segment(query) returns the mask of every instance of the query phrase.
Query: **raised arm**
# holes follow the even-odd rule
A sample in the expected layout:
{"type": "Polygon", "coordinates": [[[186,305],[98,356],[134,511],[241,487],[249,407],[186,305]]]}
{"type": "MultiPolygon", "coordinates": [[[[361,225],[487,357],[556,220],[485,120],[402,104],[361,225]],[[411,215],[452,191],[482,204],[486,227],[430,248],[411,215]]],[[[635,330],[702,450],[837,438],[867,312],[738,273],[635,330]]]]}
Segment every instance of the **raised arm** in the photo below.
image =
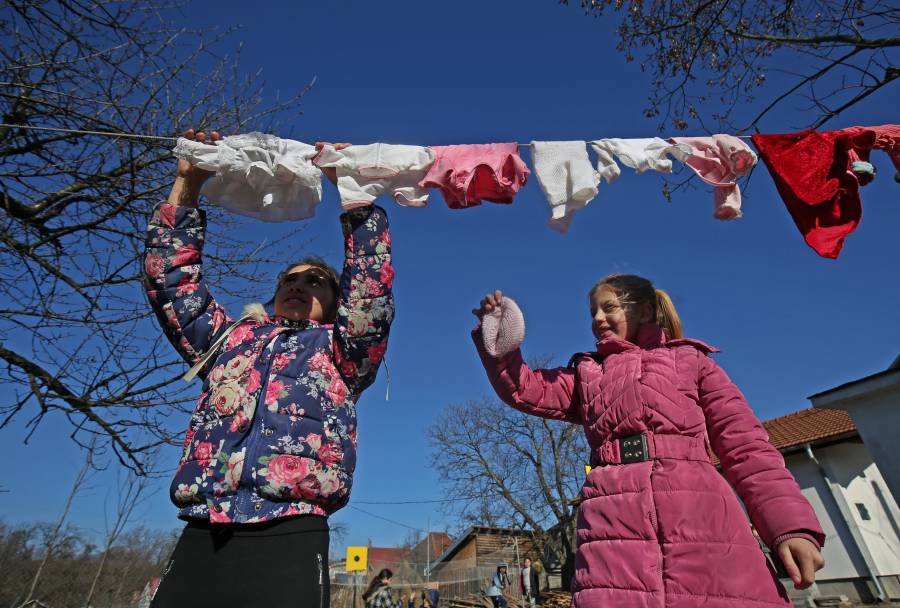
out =
{"type": "Polygon", "coordinates": [[[700,354],[699,401],[705,415],[711,446],[721,462],[723,472],[747,508],[751,520],[765,543],[774,550],[787,535],[802,534],[822,547],[826,537],[810,504],[802,494],[794,478],[785,466],[782,455],[768,440],[768,435],[739,390],[720,367],[708,356],[700,354]]]}
{"type": "MultiPolygon", "coordinates": [[[[505,354],[498,356],[493,356],[488,353],[485,347],[481,324],[472,332],[472,337],[489,379],[499,398],[511,406],[526,413],[546,418],[562,420],[574,423],[581,423],[581,412],[576,402],[575,381],[575,369],[561,368],[531,370],[523,359],[520,349],[516,348],[505,354]]],[[[483,299],[478,309],[472,311],[480,319],[501,306],[502,293],[498,290],[483,299]]],[[[498,342],[504,342],[503,336],[498,336],[498,342]]],[[[501,323],[501,332],[505,326],[501,323]]]]}
{"type": "Polygon", "coordinates": [[[373,205],[352,210],[342,215],[341,220],[345,242],[345,259],[340,284],[341,290],[334,333],[334,353],[337,366],[350,390],[357,394],[374,382],[378,368],[386,352],[389,331],[394,315],[394,303],[392,291],[394,273],[391,257],[391,240],[387,216],[383,208],[373,205]]]}
{"type": "MultiPolygon", "coordinates": [[[[217,304],[208,291],[202,276],[202,251],[205,235],[205,212],[198,208],[199,190],[209,173],[191,166],[187,161],[179,160],[177,175],[168,199],[154,210],[148,229],[143,260],[145,292],[165,334],[188,363],[195,364],[230,322],[223,308],[217,304]]],[[[187,131],[186,137],[203,141],[206,134],[187,131]]],[[[220,137],[214,131],[210,140],[215,141],[220,137]]]]}

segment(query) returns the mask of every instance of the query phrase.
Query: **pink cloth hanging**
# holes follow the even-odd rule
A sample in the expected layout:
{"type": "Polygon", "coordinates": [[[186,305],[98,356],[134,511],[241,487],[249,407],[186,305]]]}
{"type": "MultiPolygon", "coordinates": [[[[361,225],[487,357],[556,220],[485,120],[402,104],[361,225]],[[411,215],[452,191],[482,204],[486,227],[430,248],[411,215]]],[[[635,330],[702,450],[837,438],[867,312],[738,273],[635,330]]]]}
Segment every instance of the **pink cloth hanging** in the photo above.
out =
{"type": "Polygon", "coordinates": [[[436,160],[419,184],[423,188],[439,188],[450,208],[457,209],[480,205],[482,200],[510,204],[521,187],[525,185],[530,171],[520,157],[517,143],[491,143],[436,146],[431,148],[436,154],[436,160]]]}
{"type": "Polygon", "coordinates": [[[750,172],[757,162],[757,157],[753,150],[737,137],[725,134],[718,134],[708,137],[673,137],[668,141],[678,144],[685,144],[691,147],[692,153],[684,162],[705,182],[714,186],[714,217],[721,220],[729,220],[741,217],[741,196],[737,178],[750,172]]]}

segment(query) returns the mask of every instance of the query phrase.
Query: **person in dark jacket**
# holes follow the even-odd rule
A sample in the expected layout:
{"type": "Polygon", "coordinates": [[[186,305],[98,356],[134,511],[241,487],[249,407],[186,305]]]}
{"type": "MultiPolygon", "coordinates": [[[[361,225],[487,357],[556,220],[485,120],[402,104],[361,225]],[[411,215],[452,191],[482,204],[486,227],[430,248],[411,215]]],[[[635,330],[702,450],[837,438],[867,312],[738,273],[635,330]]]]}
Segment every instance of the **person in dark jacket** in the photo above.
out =
{"type": "Polygon", "coordinates": [[[403,594],[399,600],[394,600],[392,591],[390,586],[393,576],[393,572],[389,569],[385,568],[380,571],[372,580],[366,590],[362,595],[363,600],[366,608],[407,608],[414,605],[415,596],[412,592],[408,595],[403,594]]]}
{"type": "MultiPolygon", "coordinates": [[[[204,384],[185,436],[181,460],[171,485],[171,498],[187,525],[174,551],[152,606],[282,606],[286,597],[303,597],[307,606],[329,606],[327,517],[348,503],[356,461],[357,435],[356,404],[362,392],[373,382],[385,352],[394,310],[392,293],[393,273],[387,215],[374,204],[341,215],[346,259],[340,276],[321,259],[309,257],[289,265],[279,276],[271,300],[272,314],[261,305],[250,305],[239,319],[232,319],[210,293],[203,277],[202,252],[206,229],[205,212],[198,208],[199,189],[210,174],[181,159],[170,196],[154,210],[148,231],[144,261],[144,280],[147,296],[166,336],[204,384]]],[[[185,137],[205,141],[205,134],[188,131],[185,137]]]]}
{"type": "Polygon", "coordinates": [[[540,588],[538,575],[532,566],[531,559],[526,557],[523,562],[523,566],[519,578],[520,588],[520,592],[523,598],[531,608],[533,608],[538,604],[540,588]]]}

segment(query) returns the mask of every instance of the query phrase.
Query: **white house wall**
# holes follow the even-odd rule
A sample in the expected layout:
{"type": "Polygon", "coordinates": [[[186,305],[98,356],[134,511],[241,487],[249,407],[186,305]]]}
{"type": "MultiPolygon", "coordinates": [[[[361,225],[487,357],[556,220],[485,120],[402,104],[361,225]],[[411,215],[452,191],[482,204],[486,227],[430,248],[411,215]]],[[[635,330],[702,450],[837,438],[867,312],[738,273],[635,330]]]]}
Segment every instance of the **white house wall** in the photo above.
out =
{"type": "MultiPolygon", "coordinates": [[[[813,448],[813,452],[841,493],[847,505],[852,524],[856,526],[878,576],[900,575],[900,510],[895,499],[889,492],[882,476],[865,446],[858,439],[823,447],[813,448]],[[864,521],[857,504],[863,505],[870,519],[864,521]]],[[[869,577],[865,562],[839,509],[830,489],[825,482],[818,467],[803,451],[786,456],[786,465],[797,481],[804,495],[811,503],[827,536],[823,554],[827,565],[817,576],[818,581],[869,577]]]]}
{"type": "Polygon", "coordinates": [[[833,476],[833,481],[839,484],[847,502],[854,520],[867,546],[879,577],[900,574],[900,541],[897,528],[898,515],[896,502],[888,491],[883,479],[866,448],[861,443],[845,442],[816,451],[817,457],[833,476]],[[865,520],[857,504],[862,505],[870,519],[865,520]]]}
{"type": "Polygon", "coordinates": [[[845,409],[850,415],[868,449],[884,476],[887,487],[891,489],[895,497],[900,496],[900,458],[898,458],[898,433],[900,429],[900,370],[892,372],[828,391],[810,398],[815,407],[845,409]]]}
{"type": "Polygon", "coordinates": [[[803,494],[812,506],[826,535],[826,539],[823,554],[825,566],[817,575],[817,580],[848,579],[868,576],[864,560],[856,547],[848,527],[844,522],[833,497],[816,464],[810,460],[804,452],[785,456],[786,465],[797,481],[803,494]]]}

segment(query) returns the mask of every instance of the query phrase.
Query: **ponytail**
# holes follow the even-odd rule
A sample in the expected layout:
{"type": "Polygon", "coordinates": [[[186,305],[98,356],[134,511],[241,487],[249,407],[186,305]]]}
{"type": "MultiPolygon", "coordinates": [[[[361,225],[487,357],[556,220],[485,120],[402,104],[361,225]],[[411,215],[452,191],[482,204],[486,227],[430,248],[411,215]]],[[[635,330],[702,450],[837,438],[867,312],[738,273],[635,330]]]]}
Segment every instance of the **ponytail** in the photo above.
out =
{"type": "Polygon", "coordinates": [[[656,323],[663,328],[670,339],[678,339],[683,337],[683,329],[681,321],[672,301],[668,294],[663,289],[655,289],[656,301],[656,323]]]}
{"type": "Polygon", "coordinates": [[[384,568],[373,578],[366,590],[362,595],[362,600],[367,601],[376,590],[383,584],[385,580],[393,577],[393,573],[390,569],[384,568]]]}

